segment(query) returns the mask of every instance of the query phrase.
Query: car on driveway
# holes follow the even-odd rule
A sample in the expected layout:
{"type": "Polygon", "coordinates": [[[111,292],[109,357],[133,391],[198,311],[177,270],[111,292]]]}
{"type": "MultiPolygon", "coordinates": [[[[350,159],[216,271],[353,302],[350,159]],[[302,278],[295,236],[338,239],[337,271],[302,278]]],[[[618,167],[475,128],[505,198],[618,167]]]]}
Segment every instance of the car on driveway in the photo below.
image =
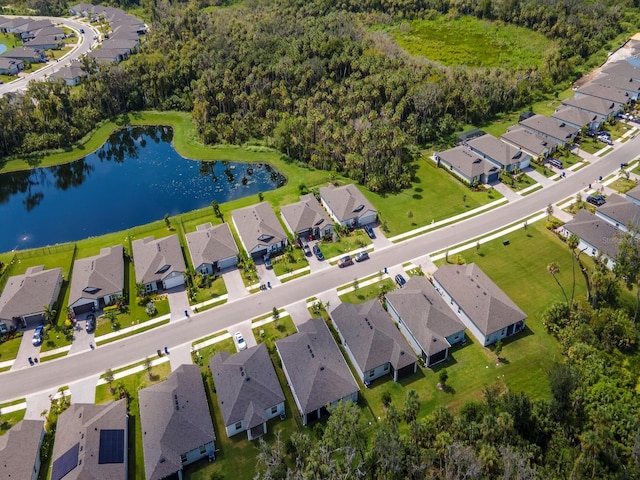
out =
{"type": "Polygon", "coordinates": [[[306,257],[307,256],[311,256],[312,254],[311,250],[308,244],[305,243],[303,246],[303,251],[306,257]]]}
{"type": "Polygon", "coordinates": [[[265,255],[263,258],[265,266],[267,269],[271,269],[273,268],[271,260],[269,255],[265,255]]]}
{"type": "Polygon", "coordinates": [[[348,266],[353,265],[353,260],[351,256],[343,256],[345,257],[340,258],[338,262],[338,266],[341,268],[348,266]]]}
{"type": "Polygon", "coordinates": [[[96,326],[96,318],[94,314],[89,314],[86,321],[85,328],[87,333],[91,333],[95,330],[96,326]]]}
{"type": "Polygon", "coordinates": [[[595,206],[601,206],[605,204],[606,202],[606,198],[602,195],[588,195],[586,199],[587,202],[595,206]]]}
{"type": "Polygon", "coordinates": [[[247,346],[246,341],[245,341],[241,332],[236,332],[234,335],[234,340],[239,351],[247,350],[247,346]]]}
{"type": "Polygon", "coordinates": [[[324,257],[322,252],[317,244],[316,243],[313,247],[313,252],[318,260],[320,261],[324,260],[324,257]]]}
{"type": "Polygon", "coordinates": [[[354,258],[356,262],[360,262],[369,259],[369,255],[368,252],[364,251],[357,253],[354,258]]]}
{"type": "Polygon", "coordinates": [[[402,274],[397,274],[395,277],[395,281],[397,285],[401,288],[406,284],[406,281],[402,274]]]}
{"type": "Polygon", "coordinates": [[[40,346],[42,343],[44,336],[44,326],[39,326],[35,329],[32,341],[33,346],[40,346]]]}
{"type": "Polygon", "coordinates": [[[371,239],[375,239],[376,237],[376,236],[373,229],[370,225],[366,225],[365,224],[364,229],[367,234],[371,239]]]}

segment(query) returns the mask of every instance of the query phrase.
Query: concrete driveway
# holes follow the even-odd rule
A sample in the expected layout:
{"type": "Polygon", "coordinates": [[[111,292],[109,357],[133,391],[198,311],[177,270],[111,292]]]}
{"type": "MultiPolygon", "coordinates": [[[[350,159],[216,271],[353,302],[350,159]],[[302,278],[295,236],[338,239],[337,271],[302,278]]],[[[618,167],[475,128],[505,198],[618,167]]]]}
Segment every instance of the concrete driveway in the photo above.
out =
{"type": "MultiPolygon", "coordinates": [[[[317,257],[313,254],[307,258],[310,267],[311,273],[314,273],[326,269],[331,268],[330,263],[326,259],[321,261],[317,259],[317,257]]],[[[309,243],[309,247],[311,248],[319,242],[312,242],[314,243],[309,243]]]]}
{"type": "Polygon", "coordinates": [[[170,317],[170,321],[174,321],[183,319],[186,317],[185,312],[187,312],[189,317],[193,313],[187,297],[186,286],[181,286],[175,287],[166,291],[171,314],[170,317]]]}
{"type": "Polygon", "coordinates": [[[236,300],[248,296],[249,293],[244,284],[240,271],[237,267],[233,267],[223,270],[221,274],[225,283],[228,295],[228,301],[236,300]]]}
{"type": "Polygon", "coordinates": [[[28,329],[24,330],[17,356],[10,370],[12,371],[30,367],[28,360],[29,356],[33,359],[39,359],[41,346],[33,346],[32,343],[33,333],[36,327],[29,327],[28,329]]]}
{"type": "MultiPolygon", "coordinates": [[[[252,329],[252,323],[249,319],[248,321],[242,322],[232,326],[228,330],[232,337],[239,331],[243,336],[247,346],[247,349],[257,345],[257,342],[254,336],[252,329]]],[[[234,338],[234,342],[237,350],[237,345],[234,338]]]]}
{"type": "Polygon", "coordinates": [[[268,269],[263,262],[264,261],[260,261],[256,263],[256,269],[259,279],[259,283],[267,285],[268,281],[272,287],[282,284],[277,277],[273,268],[268,269]]]}
{"type": "Polygon", "coordinates": [[[385,235],[380,226],[376,225],[371,225],[374,232],[376,238],[372,239],[372,243],[374,247],[374,251],[385,247],[391,246],[393,244],[385,235]]]}
{"type": "Polygon", "coordinates": [[[285,309],[289,314],[296,328],[301,324],[309,320],[311,317],[307,307],[306,300],[302,300],[286,306],[285,309]]]}
{"type": "Polygon", "coordinates": [[[91,344],[95,345],[94,340],[94,332],[90,333],[87,333],[86,328],[86,319],[89,314],[84,314],[77,318],[73,334],[73,341],[69,351],[69,355],[82,352],[91,349],[91,344]]]}
{"type": "Polygon", "coordinates": [[[71,396],[71,403],[95,403],[95,398],[96,386],[99,379],[100,375],[95,375],[69,384],[69,389],[71,396]]]}

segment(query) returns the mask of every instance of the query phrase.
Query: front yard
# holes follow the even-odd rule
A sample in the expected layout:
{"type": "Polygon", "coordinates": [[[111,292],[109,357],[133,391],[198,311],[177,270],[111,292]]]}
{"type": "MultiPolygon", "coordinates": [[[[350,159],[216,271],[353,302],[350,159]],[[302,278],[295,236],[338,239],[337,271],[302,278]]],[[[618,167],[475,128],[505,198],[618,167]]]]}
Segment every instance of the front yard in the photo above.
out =
{"type": "Polygon", "coordinates": [[[326,240],[322,240],[319,245],[326,261],[333,258],[341,256],[356,249],[368,247],[372,243],[371,240],[364,231],[360,229],[357,229],[346,235],[340,235],[337,241],[326,240]]]}

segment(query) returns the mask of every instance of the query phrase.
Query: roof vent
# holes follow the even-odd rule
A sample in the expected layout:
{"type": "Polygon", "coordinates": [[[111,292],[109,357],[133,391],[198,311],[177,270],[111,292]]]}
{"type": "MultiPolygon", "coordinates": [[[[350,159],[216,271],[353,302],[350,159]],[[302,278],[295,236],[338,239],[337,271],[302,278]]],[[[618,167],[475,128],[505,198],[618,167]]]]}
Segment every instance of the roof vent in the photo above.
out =
{"type": "Polygon", "coordinates": [[[321,366],[320,369],[322,371],[324,371],[325,367],[323,366],[321,366]]]}

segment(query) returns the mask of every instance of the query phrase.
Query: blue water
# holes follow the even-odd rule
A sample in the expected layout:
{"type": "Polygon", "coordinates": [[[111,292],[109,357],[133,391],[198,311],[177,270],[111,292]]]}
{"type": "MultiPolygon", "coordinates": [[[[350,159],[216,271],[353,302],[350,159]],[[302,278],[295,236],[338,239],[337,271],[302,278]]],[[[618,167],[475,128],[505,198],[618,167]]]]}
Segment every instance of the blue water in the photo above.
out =
{"type": "Polygon", "coordinates": [[[171,144],[172,130],[166,127],[141,127],[124,129],[114,133],[101,149],[80,160],[65,165],[0,175],[0,252],[36,247],[77,240],[133,227],[163,218],[165,214],[173,215],[210,205],[214,199],[220,203],[246,196],[258,194],[284,184],[286,178],[266,164],[252,164],[232,162],[204,162],[185,159],[176,152],[171,144]]]}

